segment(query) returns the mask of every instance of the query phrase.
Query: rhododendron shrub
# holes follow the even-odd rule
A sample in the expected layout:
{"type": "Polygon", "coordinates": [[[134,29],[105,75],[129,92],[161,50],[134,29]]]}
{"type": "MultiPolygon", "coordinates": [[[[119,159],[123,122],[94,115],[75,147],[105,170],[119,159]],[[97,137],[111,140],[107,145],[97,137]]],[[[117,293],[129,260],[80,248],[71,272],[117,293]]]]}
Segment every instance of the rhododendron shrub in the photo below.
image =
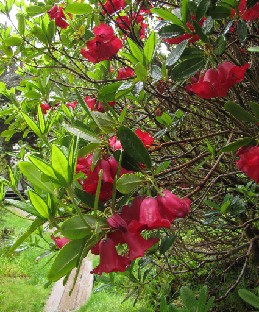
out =
{"type": "MultiPolygon", "coordinates": [[[[208,284],[210,294],[216,297],[215,311],[237,311],[236,296],[224,304],[242,281],[255,289],[259,278],[257,274],[259,248],[258,241],[258,185],[259,181],[258,132],[259,116],[258,1],[220,1],[129,1],[115,0],[95,1],[37,2],[30,0],[20,4],[16,22],[0,29],[1,71],[3,76],[0,85],[2,104],[0,109],[2,154],[11,162],[0,182],[0,196],[4,200],[6,190],[11,187],[21,201],[7,199],[2,206],[10,204],[35,216],[32,225],[14,245],[12,251],[32,233],[51,236],[40,229],[44,223],[55,233],[48,252],[44,252],[52,263],[48,276],[49,282],[54,282],[70,273],[74,267],[78,271],[83,260],[90,252],[101,260],[91,273],[99,275],[120,272],[121,281],[129,290],[128,295],[146,299],[157,309],[173,301],[182,283],[208,284]],[[18,187],[21,180],[25,192],[23,196],[18,187]],[[13,65],[16,76],[9,80],[13,65]]],[[[0,7],[0,12],[8,19],[16,5],[10,0],[0,7]]]]}

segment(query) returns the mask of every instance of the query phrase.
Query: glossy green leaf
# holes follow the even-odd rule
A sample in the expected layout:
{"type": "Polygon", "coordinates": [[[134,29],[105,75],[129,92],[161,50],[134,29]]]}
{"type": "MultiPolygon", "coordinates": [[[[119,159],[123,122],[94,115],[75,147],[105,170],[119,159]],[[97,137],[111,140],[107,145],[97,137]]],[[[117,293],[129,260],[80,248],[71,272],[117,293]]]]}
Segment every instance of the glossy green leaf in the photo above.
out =
{"type": "Polygon", "coordinates": [[[171,23],[179,26],[183,26],[183,24],[181,20],[175,15],[167,10],[160,8],[153,8],[152,7],[151,12],[157,15],[163,19],[167,21],[173,22],[171,23]]]}
{"type": "Polygon", "coordinates": [[[203,31],[202,27],[201,27],[197,21],[193,21],[193,25],[196,33],[199,37],[201,41],[205,42],[203,43],[208,43],[209,45],[210,41],[209,39],[203,31]]]}
{"type": "Polygon", "coordinates": [[[190,48],[186,47],[181,56],[181,59],[186,59],[199,58],[203,58],[204,56],[204,51],[198,48],[190,48]]]}
{"type": "Polygon", "coordinates": [[[144,62],[146,66],[148,66],[152,60],[155,49],[157,42],[157,37],[155,32],[153,31],[152,31],[144,45],[143,51],[144,55],[144,62]]]}
{"type": "Polygon", "coordinates": [[[147,150],[140,139],[138,137],[133,131],[128,128],[124,126],[120,126],[118,130],[118,137],[120,140],[123,148],[125,152],[138,162],[141,163],[145,164],[148,168],[151,168],[152,164],[151,162],[151,158],[147,150]]]}
{"type": "Polygon", "coordinates": [[[62,185],[64,184],[68,184],[71,182],[71,178],[69,175],[68,161],[66,157],[63,152],[59,149],[59,147],[53,144],[52,146],[51,159],[51,163],[52,167],[54,170],[55,174],[62,185]]]}
{"type": "Polygon", "coordinates": [[[209,0],[203,0],[199,3],[196,13],[196,21],[198,21],[198,22],[204,17],[207,15],[207,12],[210,6],[211,1],[209,0]]]}
{"type": "Polygon", "coordinates": [[[46,222],[46,220],[41,218],[36,218],[31,225],[26,231],[23,235],[18,238],[9,250],[8,252],[11,253],[14,251],[28,238],[35,230],[46,222]]]}
{"type": "Polygon", "coordinates": [[[19,167],[22,173],[29,181],[35,188],[38,188],[52,194],[55,192],[55,185],[52,183],[48,182],[44,182],[42,179],[42,174],[35,165],[29,162],[25,162],[25,161],[19,163],[19,167]]]}
{"type": "Polygon", "coordinates": [[[107,114],[96,111],[95,110],[92,114],[96,123],[99,127],[101,129],[106,133],[110,133],[114,132],[114,131],[116,124],[114,120],[107,114]]]}
{"type": "Polygon", "coordinates": [[[31,118],[32,117],[30,117],[23,112],[21,112],[22,115],[27,124],[35,134],[39,137],[43,136],[42,135],[39,128],[36,124],[31,118]]]}
{"type": "Polygon", "coordinates": [[[259,46],[252,46],[254,47],[250,47],[246,50],[248,51],[251,52],[259,52],[259,46]]]}
{"type": "Polygon", "coordinates": [[[29,159],[40,171],[49,177],[55,180],[57,180],[57,178],[52,167],[45,162],[39,158],[31,155],[29,155],[29,159]]]}
{"type": "Polygon", "coordinates": [[[220,152],[236,152],[239,148],[240,147],[248,145],[254,141],[254,138],[248,137],[247,138],[243,138],[236,141],[232,143],[227,145],[220,149],[220,152]]]}
{"type": "Polygon", "coordinates": [[[5,199],[5,203],[13,206],[19,208],[19,209],[24,211],[31,215],[33,215],[41,218],[42,217],[40,213],[28,202],[24,202],[19,200],[10,199],[6,198],[8,199],[5,199]]]}
{"type": "Polygon", "coordinates": [[[102,102],[106,102],[114,101],[116,98],[116,94],[118,90],[119,87],[121,86],[122,82],[117,82],[109,84],[108,84],[101,88],[98,93],[98,99],[102,102]]]}
{"type": "Polygon", "coordinates": [[[17,13],[19,14],[16,14],[16,16],[18,24],[18,30],[21,35],[24,35],[25,29],[25,15],[21,13],[17,13]]]}
{"type": "Polygon", "coordinates": [[[186,286],[182,286],[180,290],[180,296],[184,304],[187,308],[188,310],[193,311],[193,308],[196,307],[196,300],[195,296],[193,292],[190,288],[186,286]]]}
{"type": "Polygon", "coordinates": [[[180,11],[181,11],[182,22],[185,24],[187,20],[188,8],[189,0],[182,0],[181,3],[180,11]]]}
{"type": "Polygon", "coordinates": [[[169,250],[169,249],[173,244],[177,236],[175,235],[167,237],[166,237],[161,240],[161,244],[159,249],[161,254],[165,254],[166,251],[169,250]]]}
{"type": "Polygon", "coordinates": [[[169,66],[171,66],[177,62],[180,58],[188,43],[188,40],[184,40],[174,48],[168,56],[166,61],[166,65],[169,66]]]}
{"type": "Polygon", "coordinates": [[[214,19],[219,19],[229,17],[231,12],[230,8],[223,6],[215,6],[217,7],[210,8],[208,11],[208,15],[209,15],[214,19]]]}
{"type": "Polygon", "coordinates": [[[21,38],[14,36],[10,37],[5,40],[5,45],[8,46],[20,46],[22,44],[23,40],[21,38]]]}
{"type": "Polygon", "coordinates": [[[48,279],[52,282],[54,282],[58,280],[62,277],[69,273],[77,264],[77,262],[81,254],[84,245],[84,241],[82,240],[72,240],[61,249],[58,254],[54,261],[50,270],[48,274],[48,279]]]}
{"type": "Polygon", "coordinates": [[[138,80],[144,82],[146,81],[147,77],[147,71],[146,67],[139,62],[135,65],[134,70],[138,80]]]}
{"type": "Polygon", "coordinates": [[[245,41],[247,37],[248,33],[248,30],[246,22],[242,20],[239,20],[237,26],[237,34],[239,42],[241,42],[241,43],[245,41]]]}
{"type": "Polygon", "coordinates": [[[42,217],[48,219],[49,215],[49,208],[45,201],[37,194],[31,190],[29,190],[28,193],[30,200],[35,209],[37,210],[42,217]]]}
{"type": "Polygon", "coordinates": [[[257,296],[253,293],[250,291],[246,289],[239,289],[238,292],[239,296],[246,302],[250,305],[254,307],[255,308],[259,309],[259,296],[257,296]]]}
{"type": "Polygon", "coordinates": [[[31,99],[39,99],[41,98],[41,94],[40,93],[35,91],[36,90],[31,90],[29,91],[24,94],[26,98],[31,99]]]}
{"type": "Polygon", "coordinates": [[[88,4],[84,3],[74,2],[69,4],[65,7],[65,11],[68,13],[80,15],[81,14],[88,14],[92,12],[92,7],[88,4]]]}
{"type": "Polygon", "coordinates": [[[128,43],[133,56],[134,56],[142,65],[144,61],[143,56],[143,52],[135,42],[129,38],[127,40],[128,43]]]}
{"type": "Polygon", "coordinates": [[[108,225],[105,218],[97,218],[93,216],[89,215],[84,215],[84,218],[88,226],[84,223],[80,216],[75,216],[67,220],[62,224],[61,229],[61,233],[66,237],[73,240],[75,239],[79,239],[84,238],[88,236],[90,237],[91,236],[93,231],[97,226],[97,224],[99,228],[107,228],[108,225]]]}
{"type": "Polygon", "coordinates": [[[163,27],[159,30],[159,33],[160,37],[165,38],[171,38],[179,36],[185,33],[185,30],[181,27],[177,25],[171,24],[173,25],[167,25],[163,27]]]}
{"type": "Polygon", "coordinates": [[[183,61],[174,67],[172,71],[172,77],[177,80],[185,79],[189,77],[194,75],[197,71],[201,70],[205,65],[206,62],[204,58],[202,58],[198,57],[200,58],[195,58],[183,61]]]}
{"type": "Polygon", "coordinates": [[[120,193],[124,194],[128,194],[141,187],[146,180],[143,176],[140,176],[136,174],[123,174],[117,181],[116,186],[117,189],[120,193]]]}
{"type": "Polygon", "coordinates": [[[259,2],[259,0],[247,0],[246,4],[247,8],[251,8],[252,7],[257,3],[259,2]]]}
{"type": "Polygon", "coordinates": [[[72,134],[77,137],[78,136],[79,138],[92,143],[101,143],[99,137],[92,132],[87,130],[79,127],[70,126],[70,125],[65,124],[63,125],[66,130],[72,134]]]}
{"type": "Polygon", "coordinates": [[[27,15],[31,16],[35,16],[46,12],[46,8],[42,6],[32,5],[31,5],[27,7],[26,8],[27,15]]]}
{"type": "Polygon", "coordinates": [[[250,107],[252,111],[255,116],[255,117],[259,118],[259,103],[253,102],[249,102],[250,107]]]}
{"type": "Polygon", "coordinates": [[[256,118],[248,112],[242,107],[231,101],[228,101],[224,106],[224,108],[240,121],[251,122],[255,124],[259,123],[258,122],[258,119],[256,118]]]}
{"type": "Polygon", "coordinates": [[[38,105],[37,112],[38,119],[40,132],[43,134],[45,133],[46,128],[45,121],[42,110],[40,105],[38,105]]]}
{"type": "Polygon", "coordinates": [[[79,148],[78,155],[80,157],[82,157],[94,151],[98,148],[100,147],[100,143],[90,143],[88,144],[80,149],[79,148]]]}
{"type": "Polygon", "coordinates": [[[227,44],[225,37],[225,36],[222,35],[218,37],[215,43],[215,47],[214,52],[215,55],[219,55],[223,54],[224,50],[225,51],[227,44]]]}

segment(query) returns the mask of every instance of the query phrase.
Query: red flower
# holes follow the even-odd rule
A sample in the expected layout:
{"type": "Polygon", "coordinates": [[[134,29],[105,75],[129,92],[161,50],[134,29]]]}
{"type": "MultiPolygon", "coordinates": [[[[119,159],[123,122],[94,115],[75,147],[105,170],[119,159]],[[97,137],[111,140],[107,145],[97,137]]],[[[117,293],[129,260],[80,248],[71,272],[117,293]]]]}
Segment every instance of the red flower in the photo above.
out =
{"type": "Polygon", "coordinates": [[[125,1],[123,0],[107,0],[104,5],[105,11],[104,9],[103,13],[104,15],[107,11],[108,14],[116,13],[115,12],[125,7],[125,1]]]}
{"type": "MultiPolygon", "coordinates": [[[[182,35],[177,36],[173,38],[164,39],[164,41],[170,44],[178,44],[185,40],[188,40],[189,43],[193,43],[199,40],[200,39],[198,35],[196,33],[195,35],[195,30],[192,24],[188,21],[186,24],[186,25],[189,29],[192,32],[190,33],[186,33],[182,35]]],[[[207,19],[203,18],[199,21],[199,25],[202,26],[204,22],[207,19]]],[[[194,20],[195,20],[195,16],[192,16],[191,19],[194,20]]]]}
{"type": "Polygon", "coordinates": [[[154,138],[147,132],[140,130],[142,129],[138,129],[134,131],[136,132],[135,133],[143,143],[146,148],[150,147],[153,143],[154,142],[154,138]]]}
{"type": "Polygon", "coordinates": [[[51,106],[46,103],[42,103],[40,104],[42,111],[42,113],[44,114],[48,113],[46,112],[51,109],[51,106]]]}
{"type": "Polygon", "coordinates": [[[63,8],[60,6],[54,5],[48,12],[50,19],[55,20],[55,24],[60,27],[64,29],[66,29],[69,25],[66,20],[66,18],[63,12],[63,8]]]}
{"type": "Polygon", "coordinates": [[[81,50],[81,54],[90,62],[97,63],[104,60],[110,60],[122,47],[122,43],[120,39],[114,35],[114,32],[112,27],[105,24],[101,24],[93,28],[93,32],[95,35],[95,37],[86,43],[86,48],[81,50]]]}
{"type": "Polygon", "coordinates": [[[173,194],[168,190],[163,190],[162,195],[158,195],[157,198],[161,215],[165,218],[166,218],[171,222],[175,220],[173,219],[179,218],[183,218],[187,216],[190,211],[190,207],[191,201],[187,198],[181,199],[174,194],[173,194]]]}
{"type": "Polygon", "coordinates": [[[243,172],[253,180],[257,183],[259,183],[259,146],[250,146],[246,147],[241,147],[236,154],[236,156],[239,156],[239,160],[236,161],[236,164],[239,170],[243,172]]]}
{"type": "MultiPolygon", "coordinates": [[[[105,112],[104,111],[103,103],[101,102],[96,102],[98,101],[94,98],[89,97],[91,96],[86,96],[84,99],[85,102],[89,108],[93,111],[105,112]]],[[[112,107],[117,103],[114,101],[111,102],[108,102],[107,104],[112,107]]]]}
{"type": "Polygon", "coordinates": [[[129,67],[125,67],[127,68],[121,68],[118,70],[118,74],[117,79],[118,80],[129,78],[133,76],[134,76],[135,73],[134,70],[129,67]]]}
{"type": "Polygon", "coordinates": [[[67,107],[73,109],[75,109],[76,105],[77,107],[78,102],[76,101],[72,102],[70,102],[66,104],[67,107]]]}
{"type": "Polygon", "coordinates": [[[51,234],[51,238],[55,243],[58,248],[61,249],[69,242],[71,241],[69,239],[65,237],[61,238],[59,237],[55,237],[52,235],[51,234]]]}
{"type": "Polygon", "coordinates": [[[99,244],[100,264],[90,272],[101,275],[104,271],[104,273],[117,272],[124,272],[129,264],[129,259],[123,256],[119,256],[116,250],[115,245],[115,244],[112,239],[108,238],[106,239],[102,239],[99,244]]]}
{"type": "Polygon", "coordinates": [[[148,197],[144,199],[143,200],[140,206],[140,212],[139,223],[149,229],[153,229],[162,227],[169,228],[170,228],[171,223],[168,219],[164,219],[161,215],[159,211],[157,199],[156,199],[152,197],[148,197]]]}
{"type": "Polygon", "coordinates": [[[238,7],[240,17],[244,20],[247,21],[251,21],[259,18],[259,3],[258,1],[255,5],[248,9],[247,8],[246,6],[247,0],[241,0],[238,7]]]}
{"type": "Polygon", "coordinates": [[[116,136],[111,136],[113,137],[109,138],[109,142],[110,146],[114,151],[119,150],[123,149],[122,148],[122,146],[120,140],[118,140],[116,136]]]}
{"type": "Polygon", "coordinates": [[[241,82],[244,78],[246,70],[250,67],[249,62],[242,66],[236,66],[229,62],[224,62],[218,65],[218,69],[211,69],[207,70],[203,76],[199,78],[198,82],[192,84],[189,90],[195,93],[200,97],[206,99],[217,97],[223,97],[227,96],[227,93],[230,88],[237,83],[241,82]]]}

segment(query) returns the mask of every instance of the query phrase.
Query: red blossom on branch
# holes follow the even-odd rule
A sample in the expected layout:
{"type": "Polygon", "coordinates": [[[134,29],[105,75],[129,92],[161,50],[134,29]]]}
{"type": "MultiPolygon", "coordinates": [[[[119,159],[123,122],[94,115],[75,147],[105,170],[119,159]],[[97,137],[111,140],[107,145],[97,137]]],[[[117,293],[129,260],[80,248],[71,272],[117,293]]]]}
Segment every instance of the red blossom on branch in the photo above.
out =
{"type": "Polygon", "coordinates": [[[95,36],[94,38],[89,40],[86,44],[86,48],[81,48],[81,53],[88,61],[93,63],[97,63],[104,60],[111,60],[116,53],[122,48],[122,41],[117,37],[115,35],[112,27],[103,23],[93,28],[93,32],[95,36]]]}
{"type": "Polygon", "coordinates": [[[117,25],[118,25],[120,29],[122,29],[127,33],[124,35],[129,35],[132,30],[134,29],[134,25],[137,25],[139,28],[138,34],[141,40],[142,39],[145,37],[145,31],[147,27],[147,25],[148,24],[144,23],[144,17],[141,15],[140,14],[136,15],[136,13],[134,13],[130,16],[126,16],[128,15],[122,16],[120,16],[116,18],[117,25]]]}
{"type": "MultiPolygon", "coordinates": [[[[259,2],[256,3],[256,4],[249,8],[247,8],[247,0],[241,0],[238,6],[238,13],[241,18],[242,19],[246,21],[251,21],[255,20],[259,18],[259,2]]],[[[235,10],[233,8],[232,12],[231,17],[234,17],[236,14],[235,10]]]]}
{"type": "MultiPolygon", "coordinates": [[[[96,111],[103,112],[105,111],[104,106],[102,102],[99,102],[95,99],[97,98],[91,98],[90,96],[86,96],[84,99],[84,100],[87,105],[92,111],[96,111]]],[[[117,103],[114,101],[111,102],[108,102],[107,104],[112,107],[117,103]]]]}
{"type": "Polygon", "coordinates": [[[138,129],[134,131],[136,132],[135,133],[139,138],[142,142],[145,147],[148,148],[154,143],[154,138],[147,132],[140,130],[142,129],[138,129]]]}
{"type": "Polygon", "coordinates": [[[47,114],[47,111],[51,109],[51,106],[49,104],[45,103],[42,103],[40,104],[41,108],[43,114],[47,114]]]}
{"type": "Polygon", "coordinates": [[[65,237],[61,238],[59,237],[55,237],[52,235],[51,234],[51,238],[55,243],[58,248],[61,249],[68,243],[71,241],[69,239],[65,237]]]}
{"type": "Polygon", "coordinates": [[[104,9],[106,10],[103,10],[103,14],[109,13],[107,14],[112,14],[119,10],[123,9],[125,6],[125,0],[107,0],[104,5],[104,9]]]}
{"type": "Polygon", "coordinates": [[[188,91],[196,94],[200,97],[205,99],[209,99],[217,97],[223,97],[227,96],[227,93],[230,88],[237,83],[243,81],[246,70],[251,66],[248,62],[242,66],[237,66],[229,62],[224,62],[218,65],[218,69],[211,69],[207,70],[203,76],[201,76],[197,82],[192,84],[188,91]]]}
{"type": "Polygon", "coordinates": [[[129,78],[133,76],[134,76],[135,73],[134,70],[129,67],[122,67],[124,68],[120,68],[118,71],[117,80],[119,80],[129,78]]]}
{"type": "Polygon", "coordinates": [[[48,11],[48,12],[50,19],[54,20],[56,25],[64,29],[66,29],[69,25],[66,20],[66,17],[63,11],[63,7],[55,5],[48,11]]]}
{"type": "Polygon", "coordinates": [[[236,154],[239,158],[240,159],[236,161],[236,165],[240,171],[241,171],[257,183],[259,183],[259,146],[250,146],[246,147],[240,147],[236,154]]]}

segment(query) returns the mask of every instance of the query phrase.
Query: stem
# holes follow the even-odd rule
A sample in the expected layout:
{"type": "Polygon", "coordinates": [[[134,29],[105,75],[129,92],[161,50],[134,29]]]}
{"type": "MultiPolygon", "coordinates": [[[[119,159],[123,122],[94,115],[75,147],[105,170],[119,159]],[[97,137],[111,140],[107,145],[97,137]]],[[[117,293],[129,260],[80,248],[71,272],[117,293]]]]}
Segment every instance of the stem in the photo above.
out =
{"type": "Polygon", "coordinates": [[[97,187],[96,192],[94,203],[94,216],[97,217],[97,213],[98,207],[99,198],[101,187],[102,178],[103,174],[103,170],[101,169],[99,172],[99,176],[98,183],[97,187]]]}

